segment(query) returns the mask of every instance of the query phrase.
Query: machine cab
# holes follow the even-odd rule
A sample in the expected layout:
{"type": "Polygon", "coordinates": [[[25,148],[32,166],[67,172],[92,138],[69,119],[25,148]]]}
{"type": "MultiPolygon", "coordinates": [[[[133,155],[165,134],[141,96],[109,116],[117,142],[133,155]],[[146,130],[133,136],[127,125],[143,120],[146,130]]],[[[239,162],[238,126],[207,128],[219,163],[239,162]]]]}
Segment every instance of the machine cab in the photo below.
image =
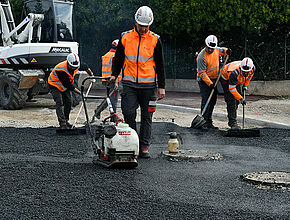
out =
{"type": "Polygon", "coordinates": [[[40,42],[53,43],[61,41],[74,41],[74,33],[73,16],[73,12],[74,0],[25,0],[22,15],[22,20],[30,13],[40,14],[44,14],[44,19],[41,25],[42,29],[41,30],[41,35],[40,42]]]}

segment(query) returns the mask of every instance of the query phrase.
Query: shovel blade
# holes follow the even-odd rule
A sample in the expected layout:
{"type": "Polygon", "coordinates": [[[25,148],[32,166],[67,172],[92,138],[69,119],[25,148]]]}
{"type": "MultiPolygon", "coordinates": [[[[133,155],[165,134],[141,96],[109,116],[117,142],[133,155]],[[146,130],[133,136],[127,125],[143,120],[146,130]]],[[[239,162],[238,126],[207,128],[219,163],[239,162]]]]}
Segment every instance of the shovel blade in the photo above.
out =
{"type": "Polygon", "coordinates": [[[202,116],[198,115],[193,119],[193,120],[191,124],[191,128],[199,128],[207,122],[205,120],[202,116]]]}
{"type": "Polygon", "coordinates": [[[260,130],[258,129],[231,129],[227,131],[225,136],[228,137],[238,137],[242,138],[253,137],[260,137],[260,130]]]}

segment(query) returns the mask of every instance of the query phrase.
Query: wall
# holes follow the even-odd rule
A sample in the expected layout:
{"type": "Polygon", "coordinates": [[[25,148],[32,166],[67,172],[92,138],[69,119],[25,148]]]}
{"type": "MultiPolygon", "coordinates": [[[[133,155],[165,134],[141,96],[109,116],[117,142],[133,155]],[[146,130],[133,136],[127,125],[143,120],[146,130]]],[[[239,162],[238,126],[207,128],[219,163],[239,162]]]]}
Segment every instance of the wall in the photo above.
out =
{"type": "MultiPolygon", "coordinates": [[[[248,87],[248,94],[251,95],[274,96],[290,96],[290,80],[286,80],[282,81],[251,81],[248,87]]],[[[166,79],[166,91],[187,92],[195,92],[199,93],[199,87],[197,81],[193,79],[166,79]]],[[[79,88],[81,84],[81,83],[84,78],[88,76],[85,71],[80,74],[79,81],[79,88]]],[[[98,80],[93,88],[97,88],[101,89],[105,87],[102,85],[100,80],[98,80]]]]}

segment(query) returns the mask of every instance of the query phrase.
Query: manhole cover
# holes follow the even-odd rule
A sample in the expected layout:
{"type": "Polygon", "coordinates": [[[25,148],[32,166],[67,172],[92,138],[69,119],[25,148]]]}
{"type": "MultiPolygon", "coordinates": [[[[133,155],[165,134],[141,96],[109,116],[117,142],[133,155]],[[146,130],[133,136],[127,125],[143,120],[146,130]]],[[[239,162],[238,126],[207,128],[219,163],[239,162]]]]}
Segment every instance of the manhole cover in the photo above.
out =
{"type": "Polygon", "coordinates": [[[259,172],[247,173],[241,176],[241,178],[245,181],[258,185],[273,186],[273,187],[277,186],[286,187],[290,187],[290,172],[274,172],[269,171],[265,172],[259,172]]]}
{"type": "Polygon", "coordinates": [[[223,157],[221,154],[217,153],[215,153],[203,150],[179,150],[179,152],[177,153],[169,153],[169,151],[164,151],[162,152],[162,156],[167,157],[167,158],[175,161],[184,160],[195,162],[206,160],[218,160],[222,158],[223,157]]]}

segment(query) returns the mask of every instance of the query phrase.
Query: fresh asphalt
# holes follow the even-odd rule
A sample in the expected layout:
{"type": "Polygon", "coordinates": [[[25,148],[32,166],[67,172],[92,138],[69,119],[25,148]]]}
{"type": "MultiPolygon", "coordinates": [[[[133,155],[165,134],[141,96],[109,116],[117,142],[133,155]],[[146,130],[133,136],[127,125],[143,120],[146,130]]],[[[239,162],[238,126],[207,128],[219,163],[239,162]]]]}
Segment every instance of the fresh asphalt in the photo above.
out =
{"type": "Polygon", "coordinates": [[[91,159],[92,155],[90,135],[66,136],[56,135],[54,128],[0,128],[0,168],[1,172],[0,181],[0,219],[290,219],[290,190],[283,188],[265,189],[240,181],[240,175],[250,172],[263,171],[290,171],[290,130],[265,128],[261,130],[261,137],[251,138],[233,138],[225,137],[223,131],[201,131],[178,126],[172,123],[155,122],[153,126],[153,143],[150,150],[152,159],[138,159],[139,165],[136,169],[107,169],[92,164],[91,159]],[[166,132],[175,131],[182,135],[184,143],[180,148],[185,149],[206,150],[223,154],[223,159],[216,161],[203,161],[194,163],[183,161],[171,161],[161,156],[161,152],[167,150],[168,136],[166,132]]]}

